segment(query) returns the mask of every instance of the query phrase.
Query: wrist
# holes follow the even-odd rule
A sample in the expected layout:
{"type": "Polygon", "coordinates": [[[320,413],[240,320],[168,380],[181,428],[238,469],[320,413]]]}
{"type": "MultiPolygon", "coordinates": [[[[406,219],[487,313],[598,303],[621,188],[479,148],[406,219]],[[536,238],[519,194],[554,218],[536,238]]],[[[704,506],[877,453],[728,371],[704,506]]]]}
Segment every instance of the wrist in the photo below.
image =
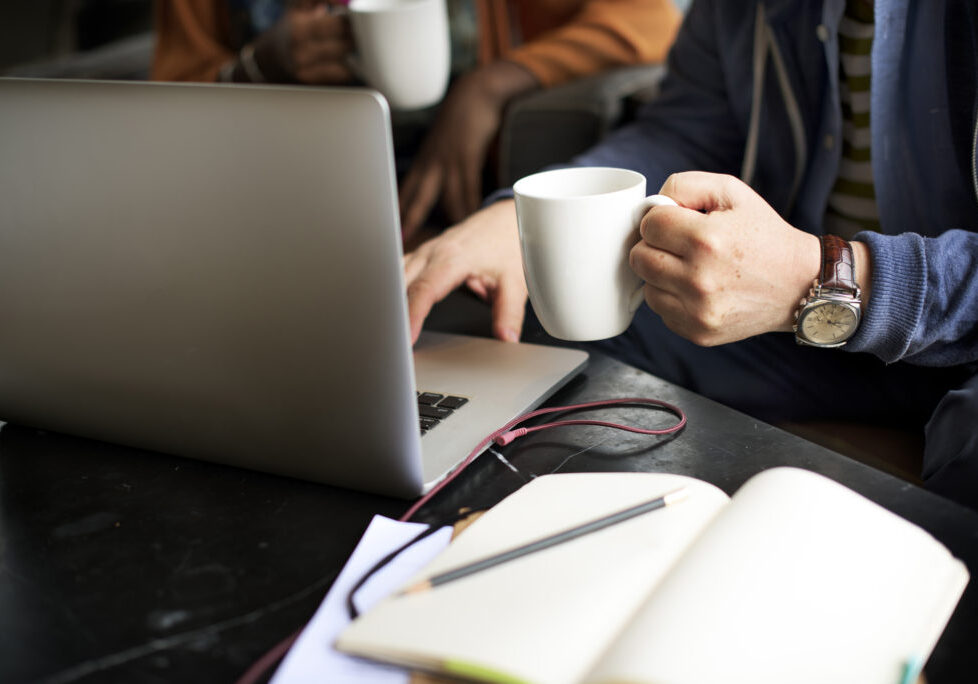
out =
{"type": "Polygon", "coordinates": [[[780,330],[785,331],[793,330],[798,309],[799,303],[808,296],[813,283],[819,276],[821,269],[821,245],[818,237],[809,233],[799,231],[801,248],[796,251],[793,266],[791,270],[792,276],[791,280],[785,284],[785,292],[793,295],[787,306],[780,330]]]}
{"type": "Polygon", "coordinates": [[[283,80],[278,69],[272,68],[267,58],[260,57],[261,45],[257,42],[248,44],[241,48],[234,60],[222,66],[218,76],[218,80],[241,83],[258,83],[279,82],[283,80]]]}
{"type": "Polygon", "coordinates": [[[497,109],[501,111],[511,99],[540,88],[540,83],[530,71],[515,62],[504,60],[499,60],[477,68],[462,79],[469,81],[485,100],[497,109]]]}

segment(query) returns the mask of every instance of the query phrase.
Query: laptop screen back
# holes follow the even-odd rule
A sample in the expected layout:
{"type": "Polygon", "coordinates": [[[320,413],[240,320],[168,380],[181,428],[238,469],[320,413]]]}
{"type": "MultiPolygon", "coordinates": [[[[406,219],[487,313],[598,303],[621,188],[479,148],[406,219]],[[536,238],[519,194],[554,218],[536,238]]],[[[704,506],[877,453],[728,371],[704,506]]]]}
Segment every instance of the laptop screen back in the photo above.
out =
{"type": "Polygon", "coordinates": [[[0,419],[151,449],[392,494],[415,495],[421,486],[413,379],[405,309],[395,183],[387,109],[380,97],[368,90],[0,80],[0,312],[0,419]],[[383,427],[366,432],[350,422],[347,410],[371,410],[383,427]]]}

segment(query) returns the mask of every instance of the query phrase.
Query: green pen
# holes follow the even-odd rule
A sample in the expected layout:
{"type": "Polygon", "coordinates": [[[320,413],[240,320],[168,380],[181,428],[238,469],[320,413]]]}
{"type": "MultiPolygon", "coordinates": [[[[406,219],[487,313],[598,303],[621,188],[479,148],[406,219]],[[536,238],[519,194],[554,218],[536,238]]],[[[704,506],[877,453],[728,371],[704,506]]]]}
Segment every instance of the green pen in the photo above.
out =
{"type": "Polygon", "coordinates": [[[915,656],[905,661],[903,672],[900,680],[900,684],[915,684],[921,673],[923,666],[922,660],[919,656],[915,656]]]}

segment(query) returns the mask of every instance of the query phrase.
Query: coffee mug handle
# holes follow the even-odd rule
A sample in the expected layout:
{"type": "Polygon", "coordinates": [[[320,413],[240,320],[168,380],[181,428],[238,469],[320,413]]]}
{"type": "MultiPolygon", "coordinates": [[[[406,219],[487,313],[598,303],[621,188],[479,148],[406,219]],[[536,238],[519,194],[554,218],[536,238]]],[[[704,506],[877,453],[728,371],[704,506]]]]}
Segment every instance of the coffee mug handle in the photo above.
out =
{"type": "MultiPolygon", "coordinates": [[[[656,194],[647,197],[643,199],[639,206],[639,212],[640,220],[649,209],[656,206],[679,206],[676,202],[667,196],[656,194]]],[[[634,313],[644,301],[644,288],[645,284],[644,282],[631,294],[630,305],[630,311],[634,313]]]]}
{"type": "Polygon", "coordinates": [[[655,194],[647,197],[641,202],[642,215],[651,208],[657,206],[678,206],[678,204],[672,199],[667,196],[659,194],[655,194]]]}

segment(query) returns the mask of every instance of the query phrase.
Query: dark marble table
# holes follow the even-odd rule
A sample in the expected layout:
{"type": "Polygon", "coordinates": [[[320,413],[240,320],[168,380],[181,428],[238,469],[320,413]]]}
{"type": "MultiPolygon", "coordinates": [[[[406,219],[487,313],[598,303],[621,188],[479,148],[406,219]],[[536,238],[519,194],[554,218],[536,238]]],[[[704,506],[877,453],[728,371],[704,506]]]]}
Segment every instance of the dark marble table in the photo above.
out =
{"type": "MultiPolygon", "coordinates": [[[[398,518],[409,502],[7,425],[0,432],[0,682],[233,682],[264,653],[302,625],[313,613],[374,513],[398,518]]],[[[771,466],[792,465],[823,473],[916,523],[938,538],[975,573],[978,569],[978,513],[610,359],[596,356],[582,373],[549,402],[557,405],[618,396],[652,396],[682,406],[690,424],[678,435],[653,438],[594,427],[563,427],[529,436],[500,451],[514,468],[492,455],[484,456],[419,512],[416,520],[435,521],[465,506],[488,507],[535,475],[559,471],[666,471],[697,476],[733,493],[747,478],[771,466]]],[[[972,641],[978,632],[978,590],[971,584],[925,670],[931,684],[974,681],[978,657],[972,641]]],[[[649,426],[667,426],[671,415],[627,406],[604,415],[649,426]]]]}

